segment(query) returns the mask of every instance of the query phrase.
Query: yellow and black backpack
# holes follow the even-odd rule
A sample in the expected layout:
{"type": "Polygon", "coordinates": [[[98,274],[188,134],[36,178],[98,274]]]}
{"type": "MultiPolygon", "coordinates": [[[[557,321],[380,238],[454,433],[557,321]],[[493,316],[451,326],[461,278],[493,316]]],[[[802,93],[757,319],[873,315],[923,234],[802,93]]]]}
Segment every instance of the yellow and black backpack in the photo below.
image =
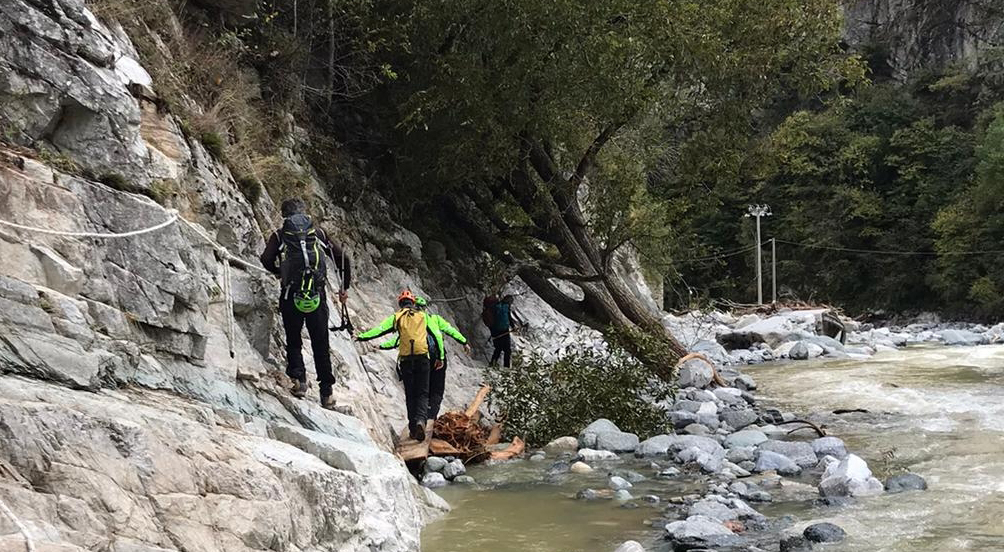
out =
{"type": "Polygon", "coordinates": [[[399,356],[410,356],[419,355],[428,356],[429,352],[428,339],[428,327],[425,312],[411,307],[404,307],[396,313],[394,326],[399,335],[399,356]]]}

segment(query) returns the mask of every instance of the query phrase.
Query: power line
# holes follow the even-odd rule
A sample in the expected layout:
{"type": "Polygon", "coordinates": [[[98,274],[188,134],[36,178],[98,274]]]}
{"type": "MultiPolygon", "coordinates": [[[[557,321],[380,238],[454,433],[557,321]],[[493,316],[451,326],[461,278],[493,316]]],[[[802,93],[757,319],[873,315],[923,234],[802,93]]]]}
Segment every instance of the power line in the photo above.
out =
{"type": "Polygon", "coordinates": [[[882,250],[850,248],[817,244],[813,244],[790,241],[782,239],[776,239],[776,242],[801,247],[862,254],[896,255],[909,256],[974,256],[992,254],[1004,254],[1004,250],[962,251],[947,251],[943,252],[929,251],[882,250]]]}
{"type": "Polygon", "coordinates": [[[681,263],[700,262],[714,260],[736,256],[755,249],[758,245],[755,244],[737,249],[714,255],[687,259],[675,260],[670,263],[681,263]]]}

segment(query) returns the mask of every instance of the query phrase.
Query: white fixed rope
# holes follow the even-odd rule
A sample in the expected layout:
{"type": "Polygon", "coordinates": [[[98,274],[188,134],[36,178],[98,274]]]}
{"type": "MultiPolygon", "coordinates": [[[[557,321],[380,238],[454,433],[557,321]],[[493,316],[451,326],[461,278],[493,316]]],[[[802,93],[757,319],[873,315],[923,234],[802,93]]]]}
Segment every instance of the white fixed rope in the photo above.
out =
{"type": "Polygon", "coordinates": [[[178,221],[180,217],[177,211],[172,209],[163,209],[168,215],[168,219],[156,225],[149,227],[126,232],[118,233],[73,232],[69,231],[59,231],[23,225],[0,219],[0,225],[11,227],[20,230],[49,235],[79,238],[110,239],[118,239],[132,237],[145,234],[159,230],[171,225],[178,221]]]}

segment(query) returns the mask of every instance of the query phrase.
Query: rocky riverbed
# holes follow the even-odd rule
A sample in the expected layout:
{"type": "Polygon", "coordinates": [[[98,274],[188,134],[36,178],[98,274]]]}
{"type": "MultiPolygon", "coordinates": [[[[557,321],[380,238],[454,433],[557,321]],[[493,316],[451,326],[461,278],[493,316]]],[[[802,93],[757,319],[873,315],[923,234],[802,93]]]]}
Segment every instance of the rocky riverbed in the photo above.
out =
{"type": "MultiPolygon", "coordinates": [[[[607,504],[607,512],[631,510],[635,517],[610,516],[621,521],[620,536],[634,535],[635,539],[619,545],[611,540],[615,531],[604,530],[592,549],[637,552],[647,550],[810,550],[817,543],[839,542],[858,528],[831,522],[847,505],[888,494],[926,491],[927,483],[922,475],[901,471],[880,480],[864,457],[875,458],[876,450],[849,450],[837,431],[822,437],[803,418],[819,420],[808,411],[790,412],[764,406],[757,396],[758,383],[735,362],[719,369],[726,386],[715,385],[709,364],[695,358],[681,366],[681,387],[675,401],[665,405],[673,421],[672,432],[643,439],[622,431],[607,419],[596,420],[577,435],[560,438],[538,451],[530,451],[523,463],[520,485],[536,484],[535,496],[541,496],[540,486],[554,489],[550,515],[560,517],[581,506],[569,504],[607,504]],[[797,521],[790,513],[812,511],[818,519],[797,521]],[[637,535],[638,523],[652,528],[637,535]]],[[[800,343],[823,343],[833,347],[810,357],[828,356],[851,363],[866,362],[875,353],[886,353],[908,344],[972,344],[999,340],[1000,327],[919,323],[897,328],[871,328],[848,321],[850,346],[815,334],[812,327],[815,311],[794,311],[747,322],[768,336],[779,336],[773,348],[766,340],[752,347],[758,351],[792,350],[800,343]]],[[[485,468],[462,481],[485,490],[513,484],[492,474],[497,468],[485,468]]],[[[523,542],[520,550],[551,550],[556,543],[546,541],[536,547],[523,542]]],[[[738,324],[722,324],[718,336],[736,331],[738,324]]],[[[443,531],[433,526],[434,549],[441,550],[436,534],[443,531]]],[[[788,356],[784,366],[800,366],[788,356]]],[[[725,353],[734,359],[739,357],[734,349],[725,353]]],[[[491,501],[493,493],[489,491],[481,500],[491,501]]],[[[423,538],[425,549],[431,551],[429,539],[423,538]]],[[[456,523],[450,517],[443,524],[456,523]]]]}

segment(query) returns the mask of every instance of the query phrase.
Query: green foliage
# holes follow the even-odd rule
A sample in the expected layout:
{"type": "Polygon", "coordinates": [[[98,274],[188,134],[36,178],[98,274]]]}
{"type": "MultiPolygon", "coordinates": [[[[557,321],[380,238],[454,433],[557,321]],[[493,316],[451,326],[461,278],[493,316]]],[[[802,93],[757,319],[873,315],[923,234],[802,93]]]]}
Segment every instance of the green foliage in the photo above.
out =
{"type": "Polygon", "coordinates": [[[671,426],[667,411],[655,403],[671,399],[675,389],[653,376],[650,370],[619,347],[603,353],[584,348],[569,352],[556,361],[548,361],[535,354],[517,357],[511,368],[498,367],[489,369],[486,377],[493,390],[489,397],[490,407],[504,418],[508,434],[521,436],[530,446],[539,446],[559,436],[574,435],[597,418],[608,418],[624,431],[636,433],[643,438],[668,431],[671,426]]]}
{"type": "Polygon", "coordinates": [[[221,160],[225,158],[225,142],[222,136],[218,133],[210,131],[204,131],[199,136],[200,141],[207,151],[216,158],[221,160]]]}
{"type": "Polygon", "coordinates": [[[256,205],[262,194],[262,185],[255,177],[246,176],[238,179],[237,181],[238,189],[252,205],[256,205]]]}
{"type": "MultiPolygon", "coordinates": [[[[993,275],[990,266],[997,258],[957,256],[950,252],[1000,248],[981,235],[994,227],[1000,190],[986,174],[995,173],[993,128],[983,136],[992,116],[988,107],[995,96],[984,75],[956,69],[918,74],[907,84],[888,82],[862,87],[791,112],[765,138],[750,137],[744,155],[731,159],[729,151],[700,151],[695,162],[666,185],[666,194],[689,204],[677,228],[686,242],[711,246],[687,253],[686,257],[703,257],[755,244],[752,221],[741,218],[748,203],[769,203],[775,215],[764,220],[764,237],[844,249],[935,252],[941,255],[880,255],[828,249],[809,249],[778,242],[778,285],[782,294],[839,304],[853,312],[879,308],[897,311],[926,309],[988,314],[988,299],[1004,280],[993,275]],[[703,168],[717,164],[732,168],[729,176],[703,168]]],[[[697,293],[748,303],[755,293],[753,252],[722,258],[677,263],[669,300],[683,305],[688,297],[678,289],[688,283],[697,293]]]]}
{"type": "Polygon", "coordinates": [[[132,188],[125,177],[118,173],[106,173],[99,176],[98,181],[114,189],[124,191],[131,191],[132,188]]]}

